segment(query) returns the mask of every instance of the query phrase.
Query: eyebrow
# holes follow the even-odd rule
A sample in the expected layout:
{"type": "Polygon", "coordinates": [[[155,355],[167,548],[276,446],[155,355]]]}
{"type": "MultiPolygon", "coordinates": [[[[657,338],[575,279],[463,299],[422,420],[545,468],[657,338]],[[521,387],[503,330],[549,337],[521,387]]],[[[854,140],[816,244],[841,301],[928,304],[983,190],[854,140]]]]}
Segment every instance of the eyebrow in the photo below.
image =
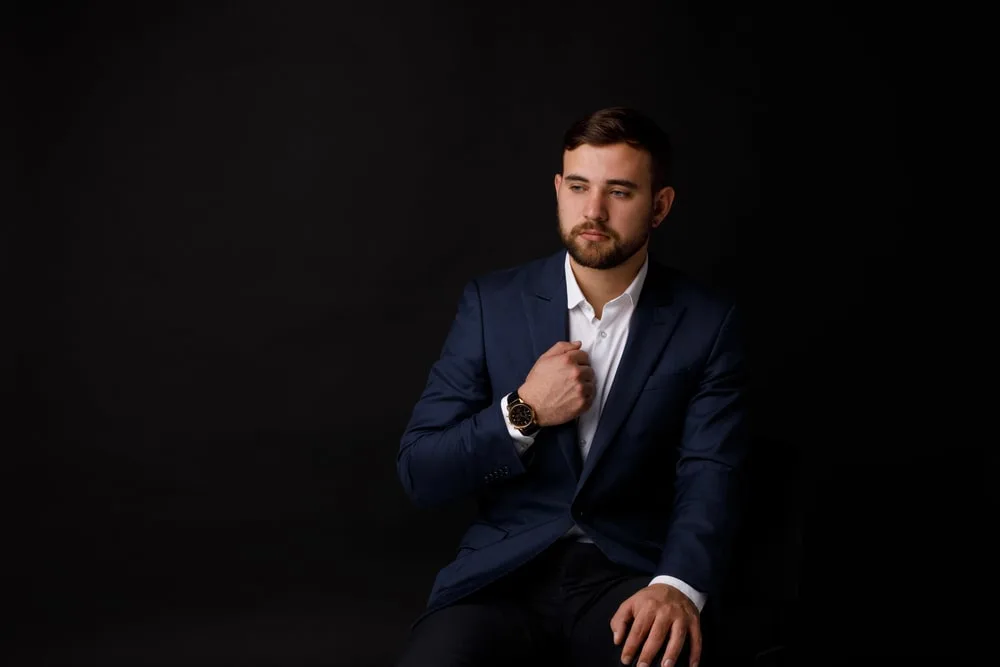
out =
{"type": "MultiPolygon", "coordinates": [[[[626,179],[610,179],[605,182],[608,185],[616,185],[638,190],[640,186],[636,183],[626,179]]],[[[580,175],[571,173],[565,176],[564,180],[576,181],[590,184],[590,180],[580,175]]]]}

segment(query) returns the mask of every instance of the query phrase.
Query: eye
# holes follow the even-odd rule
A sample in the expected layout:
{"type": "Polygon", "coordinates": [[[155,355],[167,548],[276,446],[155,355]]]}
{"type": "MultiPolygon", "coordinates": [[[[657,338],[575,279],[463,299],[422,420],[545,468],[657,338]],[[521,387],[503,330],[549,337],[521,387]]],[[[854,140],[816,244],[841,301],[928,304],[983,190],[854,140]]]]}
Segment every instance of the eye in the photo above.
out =
{"type": "Polygon", "coordinates": [[[630,196],[630,193],[626,191],[619,190],[615,190],[610,193],[618,198],[626,198],[630,196]]]}
{"type": "Polygon", "coordinates": [[[574,184],[569,186],[569,189],[573,192],[579,192],[583,190],[583,186],[578,184],[574,184]]]}

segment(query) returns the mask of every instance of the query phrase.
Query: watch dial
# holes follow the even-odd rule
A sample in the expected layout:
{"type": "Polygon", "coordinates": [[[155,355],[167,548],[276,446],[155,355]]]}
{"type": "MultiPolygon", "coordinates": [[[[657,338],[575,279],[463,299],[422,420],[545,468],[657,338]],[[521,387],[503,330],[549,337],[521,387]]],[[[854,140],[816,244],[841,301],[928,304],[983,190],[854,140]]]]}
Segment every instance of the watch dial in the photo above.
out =
{"type": "Polygon", "coordinates": [[[517,427],[524,427],[531,423],[532,417],[532,410],[526,405],[522,404],[518,404],[513,406],[509,413],[511,423],[517,427]]]}

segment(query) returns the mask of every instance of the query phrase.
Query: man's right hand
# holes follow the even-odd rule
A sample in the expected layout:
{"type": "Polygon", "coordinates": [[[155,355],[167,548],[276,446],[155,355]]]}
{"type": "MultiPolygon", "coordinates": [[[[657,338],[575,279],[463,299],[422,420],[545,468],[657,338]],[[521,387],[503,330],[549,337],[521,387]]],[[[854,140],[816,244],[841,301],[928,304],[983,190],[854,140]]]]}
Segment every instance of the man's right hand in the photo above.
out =
{"type": "Polygon", "coordinates": [[[520,398],[534,409],[539,426],[552,426],[567,422],[589,409],[595,394],[595,376],[589,362],[589,355],[581,349],[582,341],[560,341],[540,356],[517,391],[520,398]]]}

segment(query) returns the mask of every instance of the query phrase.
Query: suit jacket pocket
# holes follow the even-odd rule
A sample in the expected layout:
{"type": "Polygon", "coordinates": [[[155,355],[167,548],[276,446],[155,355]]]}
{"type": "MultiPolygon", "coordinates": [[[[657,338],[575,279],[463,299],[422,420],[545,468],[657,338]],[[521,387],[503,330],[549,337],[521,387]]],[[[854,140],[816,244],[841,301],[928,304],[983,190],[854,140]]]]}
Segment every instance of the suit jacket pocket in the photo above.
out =
{"type": "Polygon", "coordinates": [[[471,524],[465,533],[459,545],[459,556],[471,551],[476,550],[497,542],[507,537],[508,531],[492,524],[477,521],[471,524]]]}

